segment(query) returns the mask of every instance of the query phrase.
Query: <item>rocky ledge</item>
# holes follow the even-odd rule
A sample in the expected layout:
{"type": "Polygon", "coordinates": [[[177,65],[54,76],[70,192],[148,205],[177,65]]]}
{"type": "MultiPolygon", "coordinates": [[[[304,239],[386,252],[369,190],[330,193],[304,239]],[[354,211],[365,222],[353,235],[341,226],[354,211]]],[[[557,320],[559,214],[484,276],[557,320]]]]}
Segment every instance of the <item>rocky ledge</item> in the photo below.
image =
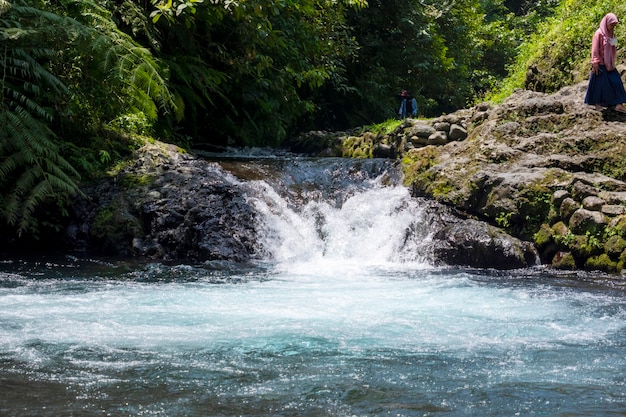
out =
{"type": "MultiPolygon", "coordinates": [[[[499,105],[483,104],[432,120],[407,120],[391,134],[379,135],[368,132],[355,136],[353,132],[332,136],[323,143],[331,143],[335,146],[321,153],[340,153],[345,156],[370,156],[386,154],[403,160],[407,183],[415,195],[434,199],[467,214],[471,218],[482,220],[534,245],[538,249],[542,263],[565,269],[581,269],[621,272],[626,266],[626,116],[609,109],[599,110],[584,104],[586,82],[564,88],[554,95],[520,90],[499,105]]],[[[313,141],[310,136],[295,142],[296,149],[301,144],[313,141]]]]}
{"type": "MultiPolygon", "coordinates": [[[[247,262],[267,257],[257,243],[262,226],[257,221],[258,214],[246,197],[246,189],[240,181],[235,181],[216,164],[196,157],[173,146],[157,142],[147,144],[136,152],[128,164],[113,176],[84,188],[85,197],[76,201],[73,207],[72,222],[66,230],[65,241],[71,250],[103,255],[141,258],[169,262],[193,263],[219,261],[247,262]]],[[[524,267],[536,264],[538,257],[534,247],[485,222],[469,218],[453,208],[430,199],[421,198],[428,214],[426,221],[432,238],[431,253],[427,254],[435,264],[458,265],[506,269],[524,267]]]]}

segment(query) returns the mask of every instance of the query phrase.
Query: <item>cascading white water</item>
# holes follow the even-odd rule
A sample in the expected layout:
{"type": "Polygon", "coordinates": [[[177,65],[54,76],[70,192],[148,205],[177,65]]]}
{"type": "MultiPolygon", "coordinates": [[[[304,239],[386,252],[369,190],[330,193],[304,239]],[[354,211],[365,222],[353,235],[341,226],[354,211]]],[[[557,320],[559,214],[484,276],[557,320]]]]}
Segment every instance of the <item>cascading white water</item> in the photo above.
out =
{"type": "Polygon", "coordinates": [[[249,200],[259,210],[261,264],[257,265],[171,266],[156,264],[129,266],[67,259],[56,262],[0,262],[0,416],[169,416],[398,416],[623,415],[626,411],[626,292],[621,280],[580,281],[537,269],[507,273],[442,269],[428,266],[428,229],[422,207],[400,186],[388,186],[376,170],[346,169],[346,165],[298,166],[299,171],[283,167],[260,180],[231,179],[249,190],[249,200]]]}
{"type": "Polygon", "coordinates": [[[422,217],[422,209],[415,199],[411,198],[407,189],[401,186],[390,187],[381,185],[380,179],[371,180],[367,188],[347,197],[339,207],[326,201],[311,200],[295,208],[264,181],[257,181],[249,185],[254,189],[250,199],[260,214],[262,224],[259,246],[282,268],[302,268],[309,271],[313,268],[318,272],[358,267],[387,266],[410,263],[412,268],[427,265],[429,250],[429,229],[422,217]]]}

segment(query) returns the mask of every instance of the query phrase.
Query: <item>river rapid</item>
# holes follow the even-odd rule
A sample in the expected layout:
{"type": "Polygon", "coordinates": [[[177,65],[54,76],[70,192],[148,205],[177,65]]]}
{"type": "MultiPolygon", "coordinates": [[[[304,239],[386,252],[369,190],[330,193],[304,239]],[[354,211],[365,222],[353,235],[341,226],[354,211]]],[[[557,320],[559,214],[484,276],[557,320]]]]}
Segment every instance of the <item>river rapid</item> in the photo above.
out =
{"type": "Polygon", "coordinates": [[[260,214],[259,259],[246,265],[212,261],[199,265],[170,265],[81,257],[11,259],[0,262],[0,416],[546,416],[626,416],[626,283],[618,278],[588,274],[557,274],[541,267],[506,272],[433,266],[429,259],[429,231],[422,207],[386,168],[361,167],[352,171],[339,163],[302,161],[281,163],[221,161],[224,168],[250,187],[249,198],[260,214]]]}

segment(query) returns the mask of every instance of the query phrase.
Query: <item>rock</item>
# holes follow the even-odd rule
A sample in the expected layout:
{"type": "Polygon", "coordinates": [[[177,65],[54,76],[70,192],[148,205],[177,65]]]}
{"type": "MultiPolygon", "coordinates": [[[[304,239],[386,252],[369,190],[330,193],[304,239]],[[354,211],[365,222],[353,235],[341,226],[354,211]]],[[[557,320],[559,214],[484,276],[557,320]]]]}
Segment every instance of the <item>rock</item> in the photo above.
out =
{"type": "Polygon", "coordinates": [[[448,133],[450,130],[451,124],[447,122],[434,122],[433,124],[433,128],[438,131],[442,131],[448,133]]]}
{"type": "Polygon", "coordinates": [[[439,131],[435,131],[435,132],[431,134],[428,138],[428,144],[431,145],[443,145],[447,143],[448,141],[448,137],[445,132],[439,131]]]}
{"type": "Polygon", "coordinates": [[[467,138],[468,134],[467,130],[457,124],[452,124],[450,127],[449,131],[448,136],[451,141],[454,141],[463,140],[467,138]]]}
{"type": "Polygon", "coordinates": [[[600,211],[601,209],[606,203],[604,200],[596,196],[591,196],[585,197],[582,202],[582,207],[588,210],[596,211],[600,211]]]}
{"type": "MultiPolygon", "coordinates": [[[[626,226],[616,219],[626,216],[626,177],[623,166],[623,156],[626,152],[626,124],[621,117],[610,112],[598,112],[583,103],[587,82],[581,82],[551,94],[518,89],[499,105],[479,104],[468,112],[455,113],[468,133],[467,140],[450,141],[446,144],[430,148],[419,156],[408,154],[405,160],[413,189],[423,196],[436,199],[499,226],[522,240],[531,240],[544,223],[569,225],[565,235],[549,239],[549,231],[542,242],[542,259],[550,264],[558,252],[574,258],[569,265],[580,268],[597,264],[607,238],[601,231],[609,225],[617,225],[611,233],[626,234],[626,226]],[[589,256],[598,257],[588,264],[589,256]]],[[[446,115],[434,120],[450,122],[452,131],[454,121],[446,115]]]]}
{"type": "Polygon", "coordinates": [[[560,207],[562,203],[566,198],[570,197],[570,193],[566,190],[558,190],[553,193],[551,200],[551,203],[556,207],[560,207]]]}
{"type": "Polygon", "coordinates": [[[537,265],[539,258],[537,252],[531,244],[520,240],[509,235],[502,230],[483,222],[468,219],[460,222],[449,224],[435,234],[434,252],[436,257],[447,264],[460,265],[482,268],[513,269],[537,265]]]}
{"type": "Polygon", "coordinates": [[[228,180],[218,166],[181,152],[175,147],[159,143],[147,145],[136,153],[134,163],[118,174],[116,181],[104,181],[85,189],[86,198],[78,199],[73,206],[73,221],[68,227],[66,242],[71,247],[103,254],[122,256],[140,256],[167,261],[185,261],[226,260],[240,262],[248,261],[255,251],[256,233],[254,225],[256,213],[249,204],[242,189],[228,180]],[[149,177],[150,181],[141,182],[137,179],[149,177]]]}
{"type": "Polygon", "coordinates": [[[557,252],[554,256],[551,262],[551,266],[557,269],[572,270],[578,269],[573,255],[571,252],[557,252]]]}
{"type": "Polygon", "coordinates": [[[395,151],[390,145],[386,144],[379,143],[374,150],[374,157],[383,158],[391,158],[395,157],[395,151]]]}
{"type": "Polygon", "coordinates": [[[623,251],[626,250],[626,240],[622,237],[618,235],[614,235],[609,238],[604,245],[605,251],[610,257],[618,258],[623,251]]]}
{"type": "Polygon", "coordinates": [[[622,215],[626,213],[626,209],[624,206],[620,205],[603,205],[600,209],[601,212],[606,215],[612,217],[622,215]]]}
{"type": "Polygon", "coordinates": [[[583,234],[590,233],[595,234],[603,230],[608,223],[606,216],[600,212],[596,211],[592,211],[582,208],[580,208],[573,213],[569,221],[569,228],[576,234],[583,234]]]}
{"type": "Polygon", "coordinates": [[[416,123],[410,127],[409,131],[407,132],[409,136],[415,136],[423,138],[428,138],[437,131],[430,125],[423,123],[416,123]]]}
{"type": "Polygon", "coordinates": [[[573,213],[580,208],[580,203],[576,202],[574,199],[567,197],[562,202],[560,206],[559,212],[560,216],[564,221],[568,221],[573,213]]]}
{"type": "Polygon", "coordinates": [[[597,196],[597,190],[593,186],[584,183],[580,181],[578,181],[573,184],[572,189],[572,194],[573,198],[580,201],[590,196],[597,196]]]}

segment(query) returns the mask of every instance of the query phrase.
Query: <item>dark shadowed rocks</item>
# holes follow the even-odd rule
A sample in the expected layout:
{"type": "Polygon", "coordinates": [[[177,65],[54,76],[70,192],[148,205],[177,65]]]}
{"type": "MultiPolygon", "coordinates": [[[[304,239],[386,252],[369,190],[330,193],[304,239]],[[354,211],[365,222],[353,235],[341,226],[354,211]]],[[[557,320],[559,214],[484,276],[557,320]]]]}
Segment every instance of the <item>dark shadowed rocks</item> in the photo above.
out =
{"type": "Polygon", "coordinates": [[[79,200],[74,204],[73,222],[67,229],[67,242],[75,249],[120,256],[138,256],[167,261],[186,261],[227,260],[241,262],[248,261],[254,253],[256,234],[254,225],[255,213],[247,202],[242,191],[215,165],[182,152],[173,145],[158,144],[148,144],[135,153],[134,162],[119,172],[114,178],[100,182],[85,189],[87,198],[79,200]]]}

